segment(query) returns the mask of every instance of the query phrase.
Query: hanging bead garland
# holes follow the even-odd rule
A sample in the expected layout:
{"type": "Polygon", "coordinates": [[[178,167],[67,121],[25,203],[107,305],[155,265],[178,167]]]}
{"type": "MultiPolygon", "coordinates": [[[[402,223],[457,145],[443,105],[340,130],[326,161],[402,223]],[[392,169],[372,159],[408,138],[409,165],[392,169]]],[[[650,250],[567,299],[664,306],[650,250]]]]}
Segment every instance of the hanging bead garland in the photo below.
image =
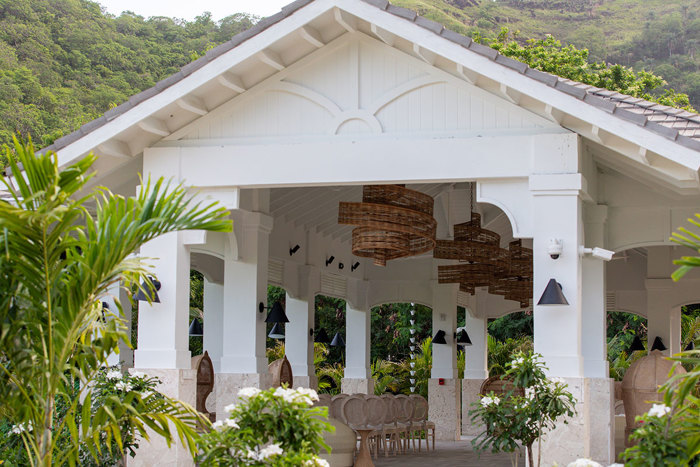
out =
{"type": "Polygon", "coordinates": [[[415,339],[413,336],[416,330],[415,327],[415,321],[414,317],[415,313],[415,304],[411,302],[411,307],[410,311],[411,317],[410,321],[411,325],[410,331],[411,335],[411,341],[410,350],[411,350],[410,357],[410,364],[411,368],[410,372],[411,376],[410,381],[411,384],[410,389],[411,393],[415,392],[415,366],[415,356],[416,358],[415,349],[415,344],[414,346],[415,339]]]}
{"type": "Polygon", "coordinates": [[[352,251],[355,256],[373,258],[375,265],[384,266],[388,260],[422,254],[435,248],[435,237],[437,223],[433,217],[433,198],[420,192],[408,189],[401,185],[364,185],[362,203],[340,202],[338,224],[358,225],[352,232],[352,251]]]}

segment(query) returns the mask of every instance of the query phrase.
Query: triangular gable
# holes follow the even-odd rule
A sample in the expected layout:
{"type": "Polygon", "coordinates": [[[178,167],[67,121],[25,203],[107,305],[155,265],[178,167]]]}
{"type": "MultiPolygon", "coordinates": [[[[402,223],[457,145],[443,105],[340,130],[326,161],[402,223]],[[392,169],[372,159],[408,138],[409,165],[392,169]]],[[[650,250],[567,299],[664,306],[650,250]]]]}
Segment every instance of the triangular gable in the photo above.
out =
{"type": "MultiPolygon", "coordinates": [[[[700,139],[688,136],[642,112],[627,109],[598,92],[532,69],[523,64],[500,55],[494,50],[476,43],[412,12],[380,0],[302,0],[289,5],[280,12],[208,53],[206,57],[186,66],[179,72],[138,95],[72,134],[57,141],[51,148],[58,151],[60,163],[65,164],[92,150],[108,158],[102,164],[103,173],[118,168],[161,139],[172,138],[182,129],[256,86],[344,34],[365,34],[491,94],[571,130],[622,155],[621,159],[652,175],[658,173],[679,182],[679,190],[690,183],[697,186],[700,163],[700,139]]],[[[340,131],[361,131],[365,122],[357,120],[346,128],[339,127],[340,131]]],[[[700,117],[690,114],[678,116],[692,123],[700,117]]]]}

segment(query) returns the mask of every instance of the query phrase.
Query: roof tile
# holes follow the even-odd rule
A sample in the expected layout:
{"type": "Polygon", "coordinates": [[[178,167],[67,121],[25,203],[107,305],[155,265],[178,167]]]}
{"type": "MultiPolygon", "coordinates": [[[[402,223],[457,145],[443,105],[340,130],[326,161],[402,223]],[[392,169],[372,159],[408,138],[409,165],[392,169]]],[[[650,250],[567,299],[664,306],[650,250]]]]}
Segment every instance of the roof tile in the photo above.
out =
{"type": "Polygon", "coordinates": [[[297,10],[305,6],[314,0],[297,0],[293,2],[286,5],[281,8],[282,13],[286,16],[290,15],[297,10]]]}
{"type": "Polygon", "coordinates": [[[618,107],[614,110],[614,115],[634,123],[640,126],[645,126],[647,122],[646,117],[640,114],[618,107]]]}
{"type": "Polygon", "coordinates": [[[436,22],[428,19],[421,16],[416,16],[415,23],[422,27],[431,31],[439,35],[444,28],[442,24],[436,22]]]}
{"type": "Polygon", "coordinates": [[[388,7],[389,3],[387,0],[363,0],[363,1],[372,5],[380,9],[380,10],[384,10],[388,7]]]}
{"type": "Polygon", "coordinates": [[[556,84],[555,88],[575,97],[579,99],[583,99],[587,93],[584,89],[576,88],[576,87],[558,80],[556,84]]]}
{"type": "Polygon", "coordinates": [[[583,100],[587,103],[604,110],[609,113],[613,113],[616,107],[615,103],[607,99],[587,93],[583,100]]]}
{"type": "Polygon", "coordinates": [[[655,133],[665,137],[673,141],[675,141],[679,133],[676,129],[663,125],[653,121],[647,121],[646,128],[647,128],[655,133]]]}
{"type": "Polygon", "coordinates": [[[696,151],[700,151],[700,140],[683,135],[679,135],[676,141],[680,144],[696,151]]]}
{"type": "Polygon", "coordinates": [[[137,94],[132,96],[128,101],[134,106],[158,94],[160,91],[154,87],[151,87],[137,94]]]}
{"type": "Polygon", "coordinates": [[[521,73],[525,73],[525,71],[529,68],[527,64],[513,59],[500,54],[496,56],[495,61],[510,68],[515,70],[521,73]]]}
{"type": "Polygon", "coordinates": [[[461,45],[466,48],[468,48],[472,41],[472,39],[468,37],[445,28],[441,32],[441,36],[453,42],[461,45]]]}
{"type": "Polygon", "coordinates": [[[418,14],[414,11],[406,8],[396,6],[392,4],[389,4],[386,11],[392,14],[409,20],[410,21],[414,21],[418,14]]]}
{"type": "Polygon", "coordinates": [[[494,49],[488,46],[483,45],[476,42],[472,41],[469,46],[469,50],[470,50],[483,56],[490,58],[491,60],[495,60],[499,53],[494,49]]]}
{"type": "Polygon", "coordinates": [[[531,68],[526,68],[525,75],[543,83],[547,84],[549,86],[554,87],[559,79],[554,75],[531,68]]]}
{"type": "Polygon", "coordinates": [[[105,117],[107,121],[110,121],[133,107],[133,106],[128,100],[118,106],[111,109],[104,113],[104,117],[105,117]]]}

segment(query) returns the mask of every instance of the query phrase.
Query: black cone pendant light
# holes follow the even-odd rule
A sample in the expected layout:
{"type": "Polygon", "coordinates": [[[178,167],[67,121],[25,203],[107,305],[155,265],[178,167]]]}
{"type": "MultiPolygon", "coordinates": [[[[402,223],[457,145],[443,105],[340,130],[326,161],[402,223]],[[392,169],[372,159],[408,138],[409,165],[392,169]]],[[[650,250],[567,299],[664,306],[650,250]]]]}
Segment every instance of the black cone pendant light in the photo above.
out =
{"type": "Polygon", "coordinates": [[[199,336],[203,336],[203,326],[199,319],[195,318],[191,321],[191,323],[189,327],[189,336],[192,337],[199,336]]]}
{"type": "Polygon", "coordinates": [[[641,340],[638,336],[635,336],[635,337],[629,349],[630,354],[631,353],[635,351],[642,351],[646,350],[641,340]]]}
{"type": "Polygon", "coordinates": [[[345,342],[343,338],[338,331],[334,336],[334,337],[330,344],[333,347],[343,347],[345,346],[345,342]]]}
{"type": "Polygon", "coordinates": [[[561,285],[554,279],[550,279],[539,301],[538,300],[538,305],[567,305],[569,304],[567,300],[562,291],[561,285]]]}
{"type": "Polygon", "coordinates": [[[149,295],[151,299],[150,301],[156,303],[160,303],[159,297],[157,293],[161,287],[161,283],[156,279],[150,276],[142,283],[142,291],[140,288],[134,298],[135,301],[148,301],[149,295]],[[145,294],[143,290],[146,290],[145,294]]]}
{"type": "Polygon", "coordinates": [[[470,346],[473,344],[472,343],[465,328],[459,333],[457,335],[457,343],[462,345],[465,346],[470,346]]]}
{"type": "Polygon", "coordinates": [[[285,339],[284,328],[284,326],[278,322],[275,322],[269,334],[268,335],[269,338],[276,339],[285,339]]]}
{"type": "Polygon", "coordinates": [[[279,301],[275,302],[264,322],[271,323],[285,323],[290,322],[286,315],[284,309],[279,301]]]}
{"type": "Polygon", "coordinates": [[[445,339],[445,331],[441,330],[438,330],[434,337],[432,341],[433,344],[447,344],[446,340],[445,339]]]}
{"type": "Polygon", "coordinates": [[[656,350],[663,351],[667,350],[666,346],[663,343],[660,337],[658,335],[654,340],[652,345],[651,350],[652,351],[656,350]]]}

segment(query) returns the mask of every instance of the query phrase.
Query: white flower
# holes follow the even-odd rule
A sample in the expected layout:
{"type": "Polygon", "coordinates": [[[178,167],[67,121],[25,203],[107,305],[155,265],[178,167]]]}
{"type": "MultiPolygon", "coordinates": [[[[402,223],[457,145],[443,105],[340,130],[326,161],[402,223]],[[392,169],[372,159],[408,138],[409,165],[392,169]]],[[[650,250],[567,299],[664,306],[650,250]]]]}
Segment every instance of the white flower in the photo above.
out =
{"type": "Polygon", "coordinates": [[[137,371],[135,371],[131,373],[131,376],[134,378],[143,378],[147,375],[145,373],[137,371]]]}
{"type": "Polygon", "coordinates": [[[106,373],[106,379],[111,380],[121,380],[123,375],[122,374],[119,370],[111,370],[106,373]]]}
{"type": "Polygon", "coordinates": [[[500,403],[500,399],[498,397],[494,396],[493,397],[489,396],[486,396],[482,398],[480,402],[483,407],[487,407],[493,404],[498,404],[500,403]]]}
{"type": "Polygon", "coordinates": [[[225,419],[223,422],[224,425],[228,428],[233,428],[238,429],[240,428],[236,421],[232,419],[225,419]]]}
{"type": "Polygon", "coordinates": [[[525,388],[524,392],[525,398],[529,400],[533,400],[535,397],[535,388],[531,387],[527,387],[529,388],[525,388]]]}
{"type": "Polygon", "coordinates": [[[549,382],[554,386],[558,384],[564,385],[566,384],[563,378],[557,377],[553,377],[549,379],[549,382]]]}
{"type": "Polygon", "coordinates": [[[224,407],[224,411],[229,412],[229,413],[233,411],[235,409],[236,405],[237,404],[232,403],[224,407]]]}
{"type": "Polygon", "coordinates": [[[215,421],[212,425],[213,428],[218,430],[218,429],[222,428],[224,423],[222,420],[215,421]]]}
{"type": "Polygon", "coordinates": [[[522,357],[518,357],[511,361],[511,367],[516,368],[520,365],[524,363],[524,358],[522,357]]]}
{"type": "Polygon", "coordinates": [[[329,463],[325,460],[317,457],[313,457],[315,458],[308,460],[304,462],[303,466],[306,467],[330,467],[329,463]]]}
{"type": "Polygon", "coordinates": [[[602,465],[592,460],[583,458],[580,458],[575,461],[570,463],[569,463],[567,467],[603,467],[602,465]]]}
{"type": "Polygon", "coordinates": [[[648,415],[651,416],[661,417],[669,413],[671,409],[667,406],[663,404],[653,404],[652,408],[648,411],[648,415]]]}
{"type": "Polygon", "coordinates": [[[115,384],[116,389],[126,392],[131,391],[132,387],[133,386],[129,383],[124,381],[120,381],[115,384]]]}
{"type": "Polygon", "coordinates": [[[10,430],[13,434],[17,434],[18,435],[24,432],[29,432],[33,431],[33,426],[30,421],[26,423],[20,423],[12,426],[11,430],[10,430]]]}
{"type": "Polygon", "coordinates": [[[260,459],[265,459],[274,455],[282,455],[283,451],[279,444],[271,444],[265,447],[259,451],[259,455],[260,459]]]}
{"type": "Polygon", "coordinates": [[[298,396],[302,399],[308,399],[312,403],[319,400],[318,394],[315,390],[308,388],[297,388],[297,392],[298,396]]]}
{"type": "Polygon", "coordinates": [[[244,388],[240,390],[239,389],[238,396],[240,398],[253,398],[257,396],[261,392],[259,389],[252,387],[247,387],[249,388],[244,388]]]}

